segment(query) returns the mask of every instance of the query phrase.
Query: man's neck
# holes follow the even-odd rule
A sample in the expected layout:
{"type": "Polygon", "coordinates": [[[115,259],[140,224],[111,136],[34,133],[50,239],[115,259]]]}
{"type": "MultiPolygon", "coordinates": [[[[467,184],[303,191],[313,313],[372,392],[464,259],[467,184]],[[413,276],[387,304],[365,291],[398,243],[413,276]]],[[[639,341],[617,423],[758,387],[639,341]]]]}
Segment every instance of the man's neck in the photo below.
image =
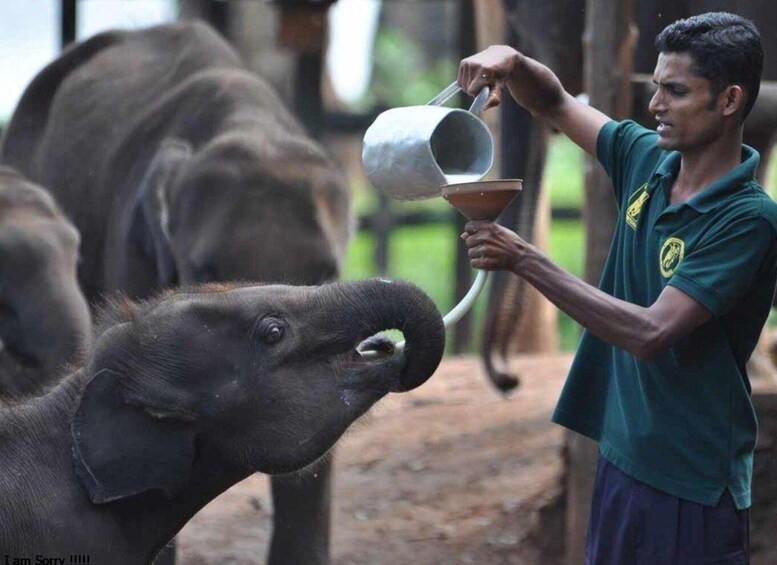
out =
{"type": "Polygon", "coordinates": [[[723,176],[741,163],[742,138],[741,133],[736,136],[722,137],[700,151],[688,151],[682,153],[679,173],[672,187],[670,202],[675,203],[686,202],[715,181],[723,176]]]}

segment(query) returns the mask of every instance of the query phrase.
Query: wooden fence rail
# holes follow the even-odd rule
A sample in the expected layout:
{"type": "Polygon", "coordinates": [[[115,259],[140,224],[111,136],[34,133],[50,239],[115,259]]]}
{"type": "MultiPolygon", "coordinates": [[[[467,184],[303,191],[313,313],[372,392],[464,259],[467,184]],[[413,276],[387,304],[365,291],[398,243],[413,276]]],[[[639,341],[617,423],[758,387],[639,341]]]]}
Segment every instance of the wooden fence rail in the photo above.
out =
{"type": "MultiPolygon", "coordinates": [[[[378,209],[370,213],[360,215],[357,220],[357,231],[372,232],[375,238],[375,248],[374,261],[379,274],[386,274],[388,258],[388,244],[392,231],[403,227],[432,224],[455,224],[457,217],[455,210],[397,212],[390,210],[385,200],[381,197],[378,209]]],[[[556,220],[578,220],[582,219],[581,209],[576,207],[553,207],[551,211],[551,219],[556,220]]]]}

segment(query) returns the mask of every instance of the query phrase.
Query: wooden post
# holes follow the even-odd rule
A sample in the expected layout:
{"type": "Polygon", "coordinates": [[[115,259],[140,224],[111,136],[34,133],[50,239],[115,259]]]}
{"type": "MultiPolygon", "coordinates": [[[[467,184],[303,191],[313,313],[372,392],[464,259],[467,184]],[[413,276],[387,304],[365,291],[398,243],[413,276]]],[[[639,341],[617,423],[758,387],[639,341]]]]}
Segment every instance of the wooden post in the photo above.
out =
{"type": "MultiPolygon", "coordinates": [[[[590,104],[616,119],[626,118],[630,109],[631,89],[629,85],[636,35],[633,25],[634,0],[588,0],[586,8],[586,23],[584,37],[584,89],[589,94],[590,104]]],[[[567,494],[566,561],[568,565],[583,564],[593,480],[597,458],[597,444],[581,435],[570,432],[567,436],[567,494]]],[[[609,179],[593,157],[586,157],[584,218],[586,227],[586,247],[585,278],[588,283],[598,285],[610,245],[616,220],[616,210],[609,179]]]]}
{"type": "Polygon", "coordinates": [[[77,35],[77,0],[61,0],[60,29],[60,45],[62,49],[75,40],[77,35]]]}
{"type": "Polygon", "coordinates": [[[294,111],[313,137],[320,137],[323,127],[323,108],[321,86],[324,53],[326,42],[327,20],[328,10],[334,0],[323,0],[318,2],[278,3],[280,8],[280,26],[278,40],[279,45],[294,50],[298,55],[296,70],[294,97],[294,111]]]}
{"type": "Polygon", "coordinates": [[[378,208],[374,216],[373,231],[375,244],[374,251],[374,259],[375,265],[380,275],[384,275],[388,272],[389,246],[391,233],[394,227],[394,222],[390,204],[388,198],[382,193],[378,193],[378,208]]]}
{"type": "MultiPolygon", "coordinates": [[[[458,43],[460,60],[476,52],[476,40],[474,0],[459,0],[459,39],[458,43]]],[[[456,247],[454,304],[458,303],[467,293],[472,283],[472,271],[466,247],[459,243],[456,247]]],[[[472,340],[472,314],[470,310],[453,328],[453,354],[460,354],[466,352],[472,340]]],[[[461,214],[455,213],[454,218],[455,236],[463,232],[466,220],[461,214]]],[[[461,94],[459,101],[459,105],[466,108],[471,102],[471,98],[461,94]]]]}
{"type": "Polygon", "coordinates": [[[226,39],[231,41],[231,35],[229,27],[229,11],[230,7],[228,2],[215,0],[179,0],[179,18],[183,20],[190,19],[200,19],[206,21],[226,39]]]}
{"type": "MultiPolygon", "coordinates": [[[[636,33],[633,29],[633,0],[589,0],[586,14],[584,84],[592,105],[615,119],[627,118],[631,110],[631,90],[630,81],[633,52],[636,42],[636,33]]],[[[584,218],[586,222],[587,243],[586,248],[585,277],[590,284],[598,284],[607,257],[616,219],[616,210],[609,179],[594,157],[586,156],[586,165],[584,218]]]]}

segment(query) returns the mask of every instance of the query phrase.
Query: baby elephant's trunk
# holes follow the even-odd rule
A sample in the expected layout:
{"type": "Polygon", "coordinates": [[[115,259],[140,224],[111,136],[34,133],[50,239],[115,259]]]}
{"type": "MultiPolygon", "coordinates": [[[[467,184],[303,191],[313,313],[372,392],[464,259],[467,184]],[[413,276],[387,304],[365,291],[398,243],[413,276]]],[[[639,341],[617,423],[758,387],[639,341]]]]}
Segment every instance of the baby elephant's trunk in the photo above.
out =
{"type": "Polygon", "coordinates": [[[356,342],[384,330],[394,329],[402,331],[406,342],[402,354],[407,358],[396,391],[406,391],[420,386],[433,374],[441,360],[445,344],[445,331],[440,313],[436,306],[425,293],[410,283],[383,279],[371,279],[362,281],[337,284],[320,287],[323,292],[335,291],[326,298],[335,298],[338,304],[331,309],[333,329],[345,339],[356,342]]]}

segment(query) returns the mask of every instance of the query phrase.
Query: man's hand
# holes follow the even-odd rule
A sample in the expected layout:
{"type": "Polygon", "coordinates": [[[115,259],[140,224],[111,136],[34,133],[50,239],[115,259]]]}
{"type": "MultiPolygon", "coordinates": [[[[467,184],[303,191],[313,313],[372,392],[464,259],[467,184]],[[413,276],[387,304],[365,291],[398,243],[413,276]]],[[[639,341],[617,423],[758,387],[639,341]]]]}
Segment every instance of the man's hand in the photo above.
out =
{"type": "Polygon", "coordinates": [[[486,84],[490,87],[490,94],[483,110],[499,105],[501,101],[501,90],[499,86],[512,76],[514,70],[520,59],[520,54],[513,48],[503,45],[497,45],[462,60],[459,67],[458,76],[458,82],[462,89],[472,96],[477,96],[486,84]]]}
{"type": "Polygon", "coordinates": [[[472,267],[484,270],[504,270],[520,274],[526,257],[531,253],[534,248],[512,231],[496,223],[487,221],[470,221],[465,225],[465,230],[460,236],[467,247],[472,267]]]}
{"type": "Polygon", "coordinates": [[[495,45],[462,60],[459,66],[458,83],[469,95],[476,96],[486,84],[491,87],[491,93],[485,107],[489,108],[499,104],[502,84],[506,85],[515,101],[534,115],[540,117],[548,117],[558,109],[564,101],[565,92],[559,80],[552,71],[535,60],[522,54],[511,47],[504,45],[495,45]]]}
{"type": "Polygon", "coordinates": [[[554,128],[564,133],[591,155],[595,155],[597,136],[602,126],[609,121],[608,117],[594,108],[582,103],[565,91],[557,76],[546,66],[508,46],[496,45],[462,60],[459,67],[457,82],[469,95],[476,96],[486,84],[492,89],[484,108],[494,107],[501,102],[501,84],[506,85],[515,101],[534,116],[546,120],[554,128]]]}
{"type": "Polygon", "coordinates": [[[705,306],[675,287],[668,284],[650,307],[639,306],[613,297],[577,278],[554,263],[549,257],[508,229],[489,221],[469,221],[461,238],[467,247],[472,267],[485,270],[506,270],[520,276],[567,314],[599,338],[627,351],[640,360],[647,360],[674,344],[711,318],[712,314],[705,306]]]}

